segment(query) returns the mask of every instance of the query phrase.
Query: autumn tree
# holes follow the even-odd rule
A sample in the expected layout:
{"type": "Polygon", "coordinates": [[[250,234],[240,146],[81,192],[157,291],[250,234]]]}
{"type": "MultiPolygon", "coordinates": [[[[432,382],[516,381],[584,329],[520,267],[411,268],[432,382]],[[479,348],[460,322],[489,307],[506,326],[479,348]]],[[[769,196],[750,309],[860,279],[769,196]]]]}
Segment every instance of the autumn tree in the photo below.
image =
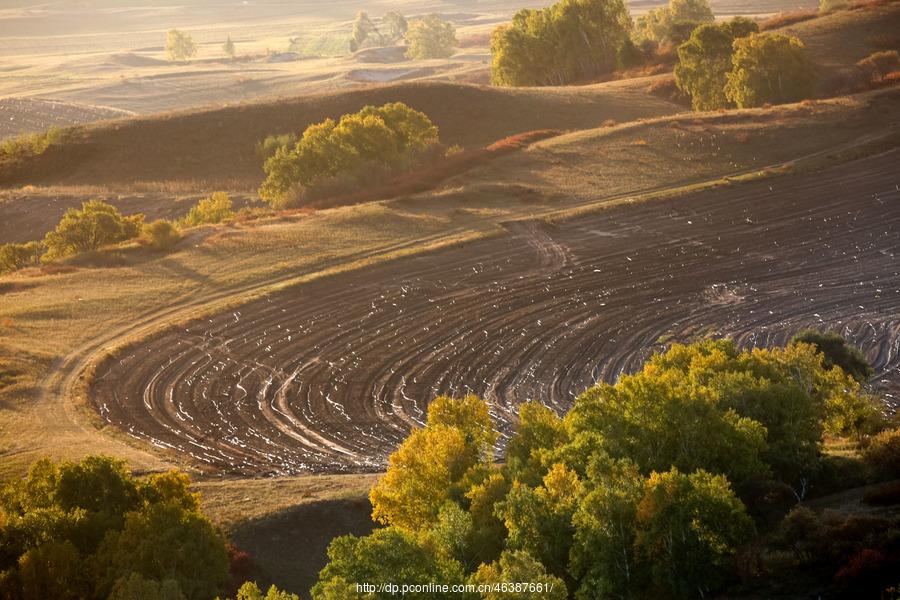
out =
{"type": "MultiPolygon", "coordinates": [[[[446,556],[436,543],[413,532],[393,527],[376,529],[371,535],[363,537],[348,535],[335,538],[328,547],[328,563],[319,574],[319,581],[311,590],[312,600],[346,600],[352,598],[392,598],[392,594],[386,590],[378,594],[362,594],[357,591],[357,583],[380,583],[389,582],[401,585],[426,585],[432,583],[452,585],[464,583],[464,573],[459,563],[446,556]]],[[[473,595],[456,592],[445,593],[429,591],[420,593],[408,593],[405,597],[415,599],[459,599],[474,600],[473,595]]]]}
{"type": "Polygon", "coordinates": [[[172,29],[167,32],[166,47],[166,54],[170,61],[182,62],[196,55],[197,47],[190,35],[177,29],[172,29]]]}
{"type": "Polygon", "coordinates": [[[868,381],[875,374],[873,369],[860,349],[850,344],[839,334],[835,332],[822,331],[815,329],[803,329],[791,338],[791,344],[802,343],[810,344],[815,347],[816,351],[822,354],[825,368],[836,366],[861,383],[868,381]]]}
{"type": "Polygon", "coordinates": [[[350,42],[350,51],[354,52],[362,48],[367,41],[374,39],[376,43],[380,43],[383,39],[378,29],[366,11],[360,11],[357,14],[352,27],[350,42]]]}
{"type": "Polygon", "coordinates": [[[668,5],[651,9],[637,20],[634,27],[634,36],[639,41],[649,41],[657,43],[680,43],[689,37],[693,29],[702,23],[714,23],[713,12],[707,0],[670,0],[668,5]]]}
{"type": "Polygon", "coordinates": [[[623,0],[562,0],[548,8],[539,10],[525,9],[517,12],[510,24],[498,27],[492,34],[491,47],[492,56],[491,79],[493,84],[506,86],[561,85],[598,76],[616,68],[618,52],[626,42],[631,24],[630,16],[623,0]]]}
{"type": "Polygon", "coordinates": [[[812,95],[816,76],[813,64],[806,55],[803,43],[797,38],[775,33],[760,33],[736,40],[734,44],[733,65],[725,86],[725,97],[740,108],[757,107],[767,103],[776,104],[793,102],[808,98],[812,95]]]}
{"type": "Polygon", "coordinates": [[[53,259],[81,252],[96,250],[102,246],[119,242],[136,237],[140,234],[143,226],[143,214],[123,217],[114,206],[99,200],[91,200],[82,204],[82,209],[69,208],[53,232],[47,233],[43,242],[46,249],[45,260],[53,259]]]}
{"type": "Polygon", "coordinates": [[[435,14],[430,14],[409,24],[405,35],[408,45],[406,56],[411,59],[421,59],[444,58],[452,56],[458,44],[455,28],[452,23],[444,20],[435,14]]]}
{"type": "Polygon", "coordinates": [[[505,551],[496,562],[481,565],[470,579],[471,583],[491,586],[492,591],[481,594],[482,600],[532,600],[539,597],[543,600],[566,600],[568,595],[565,583],[557,577],[548,574],[543,564],[524,551],[505,551]],[[502,586],[512,583],[523,583],[528,585],[527,589],[518,592],[514,590],[504,592],[502,586]]]}
{"type": "Polygon", "coordinates": [[[725,94],[726,78],[732,67],[733,43],[735,39],[747,36],[758,31],[758,26],[754,21],[739,17],[723,23],[701,25],[695,28],[687,41],[678,47],[678,62],[674,71],[676,86],[690,96],[693,109],[698,111],[711,110],[725,107],[729,104],[725,94]]]}
{"type": "Polygon", "coordinates": [[[743,505],[735,496],[727,479],[701,470],[687,475],[672,469],[663,473],[653,473],[645,483],[643,494],[636,510],[635,548],[638,558],[649,563],[651,584],[659,596],[682,598],[704,597],[723,583],[723,576],[729,571],[738,548],[753,536],[754,526],[743,505]]]}
{"type": "Polygon", "coordinates": [[[401,14],[397,12],[391,11],[382,16],[382,21],[387,30],[386,36],[389,41],[396,42],[404,38],[409,27],[407,19],[401,14]]]}

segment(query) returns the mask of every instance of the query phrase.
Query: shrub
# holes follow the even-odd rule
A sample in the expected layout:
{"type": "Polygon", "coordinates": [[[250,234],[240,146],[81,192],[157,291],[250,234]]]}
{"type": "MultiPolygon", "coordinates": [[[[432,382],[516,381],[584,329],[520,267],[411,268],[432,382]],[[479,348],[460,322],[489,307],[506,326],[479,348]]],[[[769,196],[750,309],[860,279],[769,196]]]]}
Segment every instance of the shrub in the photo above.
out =
{"type": "Polygon", "coordinates": [[[24,243],[9,243],[0,245],[0,274],[17,270],[22,268],[39,265],[41,256],[44,251],[42,244],[39,242],[33,241],[24,243]]]}
{"type": "Polygon", "coordinates": [[[865,446],[862,453],[863,459],[867,466],[875,473],[886,478],[900,478],[900,428],[884,431],[872,437],[865,446]]]}
{"type": "Polygon", "coordinates": [[[712,110],[725,107],[728,103],[725,93],[727,76],[732,67],[733,41],[759,31],[756,23],[744,18],[735,18],[730,21],[717,24],[705,24],[695,28],[687,41],[678,47],[678,55],[679,61],[674,70],[675,80],[678,88],[690,96],[694,110],[712,110]]]}
{"type": "Polygon", "coordinates": [[[877,506],[890,506],[900,504],[900,480],[893,481],[881,484],[869,490],[864,494],[863,501],[867,504],[877,506]]]}
{"type": "Polygon", "coordinates": [[[861,69],[868,77],[873,82],[881,82],[888,74],[900,69],[900,55],[896,50],[876,52],[871,54],[857,63],[857,67],[861,69]]]}
{"type": "Polygon", "coordinates": [[[813,64],[805,54],[804,45],[799,39],[779,34],[761,33],[738,39],[734,42],[733,67],[727,78],[725,89],[726,98],[741,108],[762,106],[766,104],[778,104],[798,101],[812,96],[816,76],[813,64]]]}
{"type": "Polygon", "coordinates": [[[458,44],[453,24],[443,20],[437,14],[432,14],[410,23],[405,34],[408,45],[406,56],[411,59],[447,58],[453,55],[454,49],[458,44]]]}
{"type": "Polygon", "coordinates": [[[540,10],[525,9],[518,12],[510,24],[498,27],[492,35],[491,44],[492,59],[491,80],[493,84],[506,86],[559,85],[586,79],[610,72],[616,68],[618,54],[628,37],[631,20],[623,0],[563,0],[548,8],[540,10]]]}
{"type": "Polygon", "coordinates": [[[102,246],[119,242],[137,237],[142,231],[144,218],[142,214],[124,217],[111,205],[100,200],[91,200],[82,204],[82,209],[71,208],[66,212],[54,231],[50,232],[45,236],[44,243],[46,250],[43,259],[48,260],[97,249],[102,246]]]}
{"type": "Polygon", "coordinates": [[[260,196],[277,208],[288,206],[294,198],[301,196],[305,189],[343,179],[351,184],[379,172],[407,169],[418,162],[426,151],[438,144],[438,131],[426,115],[398,102],[377,107],[367,106],[357,113],[342,116],[338,122],[328,119],[321,123],[309,126],[293,148],[281,147],[265,163],[264,167],[267,177],[260,189],[260,196]]]}
{"type": "Polygon", "coordinates": [[[44,153],[50,146],[59,143],[64,140],[67,135],[66,131],[57,127],[51,127],[44,133],[26,134],[5,140],[0,147],[0,154],[7,157],[15,159],[22,159],[40,155],[44,153]]]}
{"type": "Polygon", "coordinates": [[[163,219],[159,219],[144,226],[144,234],[151,247],[157,250],[163,251],[172,248],[181,238],[181,234],[177,226],[173,222],[163,219]]]}
{"type": "Polygon", "coordinates": [[[185,226],[195,226],[203,224],[215,224],[234,217],[234,212],[232,209],[233,204],[227,193],[223,192],[215,192],[208,197],[200,200],[196,206],[192,207],[188,213],[180,222],[185,226]]]}

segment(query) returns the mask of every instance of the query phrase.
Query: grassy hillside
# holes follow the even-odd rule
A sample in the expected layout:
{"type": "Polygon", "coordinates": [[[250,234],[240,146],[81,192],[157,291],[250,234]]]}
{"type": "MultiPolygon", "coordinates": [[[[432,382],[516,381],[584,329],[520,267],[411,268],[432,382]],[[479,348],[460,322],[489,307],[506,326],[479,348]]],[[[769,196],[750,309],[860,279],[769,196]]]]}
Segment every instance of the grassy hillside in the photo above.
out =
{"type": "Polygon", "coordinates": [[[646,94],[642,87],[619,82],[586,88],[517,90],[441,83],[409,83],[208,110],[181,112],[75,128],[66,142],[28,160],[0,162],[0,186],[79,184],[131,189],[138,183],[166,182],[166,187],[252,189],[262,180],[261,160],[254,150],[257,142],[268,135],[303,130],[309,124],[355,111],[368,104],[401,101],[429,115],[440,129],[442,142],[467,146],[483,145],[514,133],[536,129],[579,129],[595,127],[607,119],[625,121],[675,112],[679,107],[646,94]]]}

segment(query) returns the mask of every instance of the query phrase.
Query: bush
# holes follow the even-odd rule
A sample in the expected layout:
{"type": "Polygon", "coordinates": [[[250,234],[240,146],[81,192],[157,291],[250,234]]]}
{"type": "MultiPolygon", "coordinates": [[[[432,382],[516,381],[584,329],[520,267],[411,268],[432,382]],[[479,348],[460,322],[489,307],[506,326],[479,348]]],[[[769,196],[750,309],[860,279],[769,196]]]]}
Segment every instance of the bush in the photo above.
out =
{"type": "Polygon", "coordinates": [[[857,63],[857,67],[861,69],[868,77],[870,81],[877,83],[883,81],[888,74],[900,70],[900,54],[895,50],[887,51],[876,52],[861,60],[857,63]]]}
{"type": "Polygon", "coordinates": [[[458,44],[455,33],[455,27],[450,23],[441,19],[437,14],[431,14],[421,19],[411,22],[405,34],[408,45],[406,53],[407,58],[414,59],[446,58],[452,56],[458,44]]]}
{"type": "Polygon", "coordinates": [[[900,505],[900,480],[893,481],[881,484],[869,490],[864,494],[863,501],[867,504],[875,506],[887,506],[900,505]]]}
{"type": "Polygon", "coordinates": [[[181,234],[178,228],[173,222],[164,219],[160,219],[150,223],[144,227],[144,234],[148,242],[154,249],[162,251],[172,248],[181,238],[181,234]]]}
{"type": "Polygon", "coordinates": [[[32,266],[38,266],[40,263],[40,258],[44,250],[43,245],[39,242],[33,241],[24,243],[9,243],[0,245],[0,274],[32,266]]]}
{"type": "Polygon", "coordinates": [[[865,464],[875,473],[885,478],[900,478],[900,428],[884,431],[872,437],[864,447],[862,454],[865,464]]]}
{"type": "Polygon", "coordinates": [[[618,54],[628,38],[631,20],[623,0],[563,0],[548,8],[540,10],[525,9],[518,12],[510,24],[498,27],[492,35],[491,44],[492,59],[491,78],[493,84],[506,86],[561,85],[590,78],[613,71],[616,67],[618,54]]]}
{"type": "Polygon", "coordinates": [[[232,209],[233,204],[227,193],[223,192],[216,192],[208,197],[200,200],[196,206],[192,207],[186,216],[181,220],[181,224],[188,227],[204,224],[216,224],[233,217],[234,213],[232,209]]]}
{"type": "Polygon", "coordinates": [[[426,151],[438,144],[438,130],[426,115],[398,102],[377,107],[367,106],[357,113],[342,116],[338,122],[328,119],[321,123],[309,126],[293,148],[281,147],[266,161],[264,167],[267,177],[260,189],[260,196],[276,208],[283,208],[302,195],[305,189],[343,179],[351,183],[362,180],[374,172],[407,169],[418,162],[426,151]]]}
{"type": "Polygon", "coordinates": [[[91,200],[82,204],[81,210],[72,208],[66,212],[54,231],[48,233],[43,241],[47,251],[42,259],[48,260],[97,249],[105,245],[116,243],[137,237],[142,231],[144,218],[142,214],[124,217],[111,205],[100,200],[91,200]]]}
{"type": "Polygon", "coordinates": [[[816,77],[813,64],[805,54],[804,45],[799,39],[779,34],[761,33],[738,39],[734,42],[733,67],[727,78],[725,89],[726,98],[741,108],[793,102],[811,97],[816,77]]]}
{"type": "Polygon", "coordinates": [[[22,159],[40,155],[44,153],[51,145],[58,143],[64,140],[67,134],[65,130],[57,127],[50,127],[47,131],[40,133],[22,135],[3,141],[0,147],[0,155],[15,159],[22,159]]]}

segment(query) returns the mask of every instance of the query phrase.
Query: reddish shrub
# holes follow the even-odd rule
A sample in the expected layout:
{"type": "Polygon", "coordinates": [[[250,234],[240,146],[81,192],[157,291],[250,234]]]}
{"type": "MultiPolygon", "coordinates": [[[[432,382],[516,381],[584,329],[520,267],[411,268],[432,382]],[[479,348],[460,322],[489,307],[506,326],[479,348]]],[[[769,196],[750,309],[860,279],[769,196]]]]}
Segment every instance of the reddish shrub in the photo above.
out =
{"type": "Polygon", "coordinates": [[[250,555],[246,552],[239,549],[231,543],[227,543],[227,548],[229,560],[229,568],[230,582],[228,592],[228,597],[235,596],[238,589],[244,582],[252,579],[256,567],[250,555]]]}

